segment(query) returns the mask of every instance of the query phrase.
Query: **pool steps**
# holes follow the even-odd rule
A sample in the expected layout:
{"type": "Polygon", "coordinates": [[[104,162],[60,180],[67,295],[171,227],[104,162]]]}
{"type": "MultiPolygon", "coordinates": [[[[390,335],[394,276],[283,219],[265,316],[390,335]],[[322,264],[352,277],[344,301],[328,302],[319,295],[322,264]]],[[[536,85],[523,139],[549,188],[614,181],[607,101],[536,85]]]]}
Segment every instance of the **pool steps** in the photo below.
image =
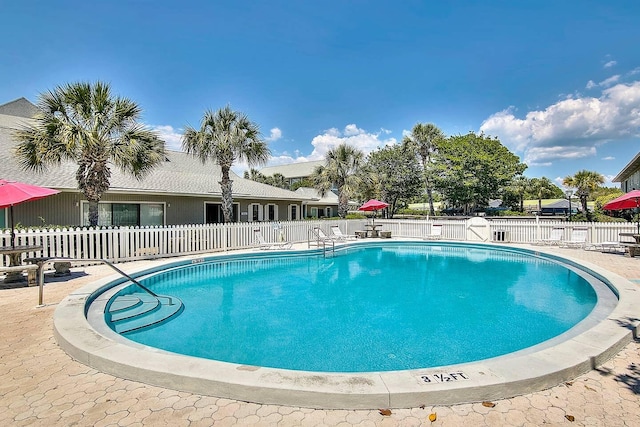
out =
{"type": "Polygon", "coordinates": [[[170,305],[166,297],[156,298],[147,293],[139,292],[130,294],[117,296],[110,305],[108,311],[109,318],[116,332],[123,334],[153,326],[168,320],[181,313],[184,307],[183,302],[172,296],[170,305]]]}

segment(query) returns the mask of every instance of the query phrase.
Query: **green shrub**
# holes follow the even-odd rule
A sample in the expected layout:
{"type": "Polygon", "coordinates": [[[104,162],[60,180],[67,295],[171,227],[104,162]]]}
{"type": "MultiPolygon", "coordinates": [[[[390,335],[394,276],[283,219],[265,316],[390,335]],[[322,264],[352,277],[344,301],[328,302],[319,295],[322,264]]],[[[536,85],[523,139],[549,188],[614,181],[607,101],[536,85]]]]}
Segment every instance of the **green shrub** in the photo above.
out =
{"type": "Polygon", "coordinates": [[[345,218],[348,219],[365,219],[368,217],[364,214],[358,213],[348,213],[345,218]]]}

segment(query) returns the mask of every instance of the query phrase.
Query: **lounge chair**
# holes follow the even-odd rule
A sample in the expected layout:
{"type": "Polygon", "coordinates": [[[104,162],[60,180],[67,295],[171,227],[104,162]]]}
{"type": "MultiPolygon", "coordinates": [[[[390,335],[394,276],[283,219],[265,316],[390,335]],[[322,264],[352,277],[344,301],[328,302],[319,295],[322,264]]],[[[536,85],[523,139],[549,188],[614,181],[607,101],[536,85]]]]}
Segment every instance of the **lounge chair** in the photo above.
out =
{"type": "Polygon", "coordinates": [[[586,244],[584,248],[586,250],[593,250],[603,252],[612,253],[625,252],[625,246],[623,242],[615,241],[605,241],[591,244],[586,244]]]}
{"type": "Polygon", "coordinates": [[[354,237],[343,234],[339,226],[335,225],[330,227],[332,235],[329,237],[337,241],[345,241],[351,239],[355,239],[355,235],[354,237]]]}
{"type": "Polygon", "coordinates": [[[553,227],[549,237],[534,241],[533,244],[540,245],[560,245],[562,241],[564,234],[564,227],[553,227]]]}
{"type": "Polygon", "coordinates": [[[281,242],[267,242],[264,238],[260,229],[254,229],[254,237],[256,246],[263,250],[291,249],[292,243],[287,241],[281,242]]]}
{"type": "Polygon", "coordinates": [[[587,243],[588,229],[581,227],[577,227],[572,230],[570,239],[561,241],[560,244],[561,247],[574,248],[584,248],[587,243]]]}
{"type": "Polygon", "coordinates": [[[431,232],[429,235],[425,236],[425,239],[438,239],[442,238],[442,231],[443,225],[441,224],[433,224],[431,227],[431,232]]]}
{"type": "Polygon", "coordinates": [[[322,228],[318,227],[314,227],[313,229],[313,233],[316,239],[316,240],[321,241],[335,241],[339,240],[334,237],[335,236],[330,236],[326,234],[322,228]]]}

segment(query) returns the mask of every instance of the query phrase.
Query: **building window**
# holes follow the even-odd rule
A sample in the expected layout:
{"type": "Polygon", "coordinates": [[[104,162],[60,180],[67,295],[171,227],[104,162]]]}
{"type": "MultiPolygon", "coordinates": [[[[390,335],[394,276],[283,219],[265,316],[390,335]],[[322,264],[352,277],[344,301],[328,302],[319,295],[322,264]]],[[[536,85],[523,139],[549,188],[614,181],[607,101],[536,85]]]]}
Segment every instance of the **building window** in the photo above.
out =
{"type": "Polygon", "coordinates": [[[265,206],[265,216],[267,221],[273,221],[277,220],[278,214],[277,210],[277,206],[274,204],[269,204],[265,206]]]}
{"type": "Polygon", "coordinates": [[[249,205],[249,216],[248,221],[252,222],[261,221],[262,221],[262,212],[261,205],[256,203],[249,205]]]}
{"type": "Polygon", "coordinates": [[[289,220],[292,221],[297,220],[298,218],[298,206],[296,205],[289,205],[289,220]]]}
{"type": "MultiPolygon", "coordinates": [[[[98,226],[161,226],[165,224],[165,207],[163,203],[99,203],[98,208],[98,226]]],[[[89,226],[89,203],[83,200],[82,205],[82,210],[83,226],[89,226]]]]}
{"type": "MultiPolygon", "coordinates": [[[[222,209],[222,204],[214,203],[205,203],[205,223],[209,224],[214,223],[224,223],[224,217],[222,209]]],[[[232,217],[231,222],[238,222],[239,203],[232,203],[232,217]]]]}

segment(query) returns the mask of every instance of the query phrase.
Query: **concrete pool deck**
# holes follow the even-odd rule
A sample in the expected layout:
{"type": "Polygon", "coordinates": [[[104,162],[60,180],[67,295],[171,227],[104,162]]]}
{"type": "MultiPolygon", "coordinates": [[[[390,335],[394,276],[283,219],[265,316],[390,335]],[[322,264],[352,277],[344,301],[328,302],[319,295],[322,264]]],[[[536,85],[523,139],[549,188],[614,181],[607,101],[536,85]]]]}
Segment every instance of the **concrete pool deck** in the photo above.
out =
{"type": "MultiPolygon", "coordinates": [[[[539,392],[497,401],[494,408],[473,404],[434,407],[429,401],[418,402],[413,409],[394,409],[389,417],[381,416],[377,410],[318,410],[272,405],[259,405],[170,390],[121,379],[100,372],[74,361],[56,345],[52,331],[52,314],[56,304],[69,294],[88,283],[112,275],[107,266],[93,266],[74,273],[77,277],[64,282],[48,282],[45,291],[45,307],[36,309],[37,288],[4,289],[0,291],[0,304],[3,309],[2,325],[3,339],[0,343],[0,387],[3,396],[0,405],[0,423],[16,425],[67,425],[71,424],[120,425],[210,425],[221,420],[222,424],[285,425],[388,424],[417,425],[425,423],[430,412],[437,412],[438,418],[434,425],[458,425],[467,421],[473,425],[531,425],[568,423],[565,415],[574,415],[577,425],[639,425],[640,361],[638,341],[631,342],[620,353],[593,370],[568,383],[539,392]]],[[[618,255],[553,248],[551,252],[586,261],[618,273],[628,279],[640,279],[640,261],[618,255]]],[[[118,265],[128,272],[159,263],[150,261],[118,265]]]]}

